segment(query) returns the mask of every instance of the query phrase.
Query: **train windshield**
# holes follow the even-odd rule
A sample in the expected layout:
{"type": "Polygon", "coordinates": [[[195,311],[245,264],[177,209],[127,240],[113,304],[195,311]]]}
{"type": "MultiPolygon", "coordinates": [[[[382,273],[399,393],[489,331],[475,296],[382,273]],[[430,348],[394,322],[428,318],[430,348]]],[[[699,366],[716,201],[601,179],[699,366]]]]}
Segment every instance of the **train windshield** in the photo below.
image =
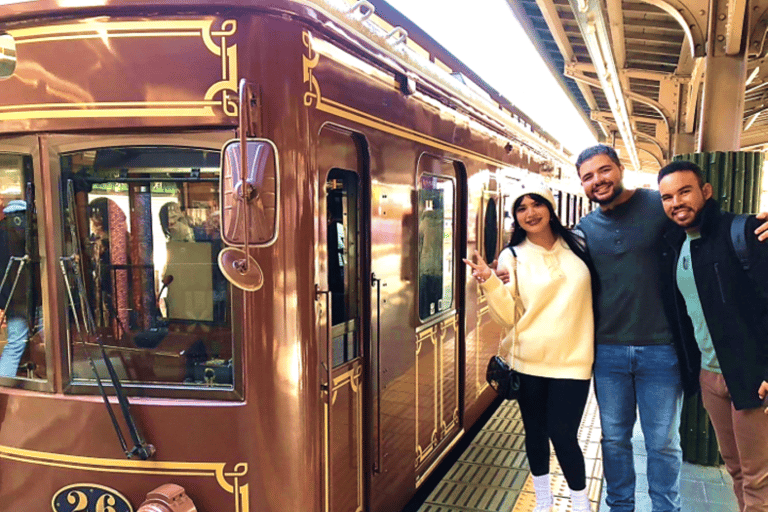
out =
{"type": "Polygon", "coordinates": [[[216,151],[175,147],[135,147],[113,147],[67,153],[60,155],[64,224],[64,255],[61,266],[67,293],[70,374],[73,382],[94,381],[94,372],[107,379],[104,360],[98,348],[100,342],[122,383],[198,387],[233,388],[233,342],[230,307],[232,290],[216,265],[221,246],[218,191],[220,154],[216,151]]]}

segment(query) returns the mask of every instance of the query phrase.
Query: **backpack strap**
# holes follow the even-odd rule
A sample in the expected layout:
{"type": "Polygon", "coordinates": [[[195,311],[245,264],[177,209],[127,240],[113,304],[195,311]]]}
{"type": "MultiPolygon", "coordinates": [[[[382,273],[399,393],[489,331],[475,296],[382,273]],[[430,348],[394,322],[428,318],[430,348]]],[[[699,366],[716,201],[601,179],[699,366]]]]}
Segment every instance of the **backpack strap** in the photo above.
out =
{"type": "Polygon", "coordinates": [[[738,215],[733,218],[730,231],[732,246],[741,265],[744,271],[748,271],[750,267],[749,260],[749,252],[746,240],[745,229],[748,215],[741,214],[743,215],[738,215]]]}

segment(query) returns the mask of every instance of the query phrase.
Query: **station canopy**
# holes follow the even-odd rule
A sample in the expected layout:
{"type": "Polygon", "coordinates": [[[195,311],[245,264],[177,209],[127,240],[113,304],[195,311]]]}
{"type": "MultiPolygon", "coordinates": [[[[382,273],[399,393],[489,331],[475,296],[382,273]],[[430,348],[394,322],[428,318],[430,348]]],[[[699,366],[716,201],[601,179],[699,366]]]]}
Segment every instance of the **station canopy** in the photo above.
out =
{"type": "Polygon", "coordinates": [[[768,114],[764,113],[768,99],[768,72],[766,30],[768,26],[768,0],[719,0],[506,0],[574,103],[588,121],[597,138],[615,144],[628,168],[654,172],[675,155],[703,151],[762,151],[768,147],[768,114]]]}

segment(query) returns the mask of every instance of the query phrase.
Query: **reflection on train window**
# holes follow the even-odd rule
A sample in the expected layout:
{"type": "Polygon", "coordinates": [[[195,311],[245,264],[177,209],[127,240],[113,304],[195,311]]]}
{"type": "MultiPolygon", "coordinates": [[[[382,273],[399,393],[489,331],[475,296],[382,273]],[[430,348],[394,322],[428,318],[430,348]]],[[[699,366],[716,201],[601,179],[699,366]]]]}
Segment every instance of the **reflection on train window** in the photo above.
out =
{"type": "Polygon", "coordinates": [[[454,184],[452,180],[424,174],[419,180],[418,199],[418,234],[419,238],[418,251],[419,277],[419,317],[424,319],[452,308],[453,292],[454,243],[454,184]]]}
{"type": "Polygon", "coordinates": [[[0,153],[0,306],[2,322],[0,329],[0,377],[28,379],[46,379],[46,351],[42,328],[43,324],[40,283],[41,279],[37,229],[32,182],[32,161],[30,156],[0,153]]]}
{"type": "Polygon", "coordinates": [[[74,381],[91,381],[95,379],[87,357],[90,353],[102,378],[107,376],[97,343],[100,339],[121,381],[148,384],[167,384],[230,389],[233,383],[233,342],[230,307],[231,293],[227,282],[218,269],[217,257],[222,245],[220,236],[218,191],[220,155],[217,151],[164,147],[116,147],[70,153],[61,155],[63,212],[66,229],[62,270],[68,290],[67,300],[71,374],[74,381]]]}
{"type": "Polygon", "coordinates": [[[483,258],[488,262],[492,262],[496,257],[496,251],[498,227],[496,200],[493,198],[489,198],[486,205],[484,220],[484,249],[483,258]]]}
{"type": "Polygon", "coordinates": [[[333,353],[333,367],[338,366],[359,356],[359,319],[358,260],[358,210],[357,175],[352,172],[333,169],[329,174],[326,187],[328,271],[328,280],[332,306],[331,314],[333,353]]]}
{"type": "Polygon", "coordinates": [[[514,230],[514,216],[512,211],[513,203],[511,196],[507,195],[502,195],[502,212],[501,233],[502,241],[501,239],[502,246],[506,246],[510,242],[513,230],[514,230]]]}

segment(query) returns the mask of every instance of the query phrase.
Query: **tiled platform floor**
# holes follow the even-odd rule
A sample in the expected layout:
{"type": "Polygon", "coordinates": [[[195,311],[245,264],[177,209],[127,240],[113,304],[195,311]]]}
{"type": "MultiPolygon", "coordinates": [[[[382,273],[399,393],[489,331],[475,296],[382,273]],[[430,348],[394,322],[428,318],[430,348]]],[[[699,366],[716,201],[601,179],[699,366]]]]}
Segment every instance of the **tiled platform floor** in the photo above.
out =
{"type": "MultiPolygon", "coordinates": [[[[732,488],[732,479],[723,466],[719,467],[709,467],[686,463],[683,463],[681,478],[681,493],[682,503],[681,507],[683,512],[738,512],[738,506],[732,488]]],[[[634,428],[632,441],[634,450],[635,468],[637,477],[636,490],[636,512],[652,512],[651,500],[648,494],[647,467],[647,458],[642,433],[638,423],[634,428]]],[[[610,512],[610,508],[605,503],[605,490],[603,485],[603,495],[601,501],[600,512],[610,512]]]]}
{"type": "MultiPolygon", "coordinates": [[[[457,461],[424,502],[418,512],[530,512],[535,504],[531,478],[524,450],[524,432],[517,402],[504,401],[457,461]]],[[[590,396],[579,433],[579,438],[586,458],[589,495],[593,503],[593,510],[597,511],[602,482],[602,469],[599,440],[600,436],[599,421],[594,397],[590,396]]],[[[553,453],[550,464],[557,510],[569,510],[570,502],[567,485],[553,453]]]]}
{"type": "MultiPolygon", "coordinates": [[[[419,512],[530,512],[535,504],[532,483],[524,450],[524,433],[517,402],[504,401],[419,508],[419,512]]],[[[737,512],[736,500],[733,495],[730,477],[724,469],[700,466],[685,463],[682,472],[682,512],[737,512]]],[[[610,512],[605,502],[598,408],[594,396],[590,396],[579,433],[580,442],[585,455],[590,500],[594,512],[610,512]]],[[[636,425],[633,437],[637,478],[636,512],[651,512],[651,503],[648,494],[646,467],[646,455],[641,430],[636,425]]],[[[567,486],[553,453],[550,464],[556,511],[571,510],[567,486]]]]}

